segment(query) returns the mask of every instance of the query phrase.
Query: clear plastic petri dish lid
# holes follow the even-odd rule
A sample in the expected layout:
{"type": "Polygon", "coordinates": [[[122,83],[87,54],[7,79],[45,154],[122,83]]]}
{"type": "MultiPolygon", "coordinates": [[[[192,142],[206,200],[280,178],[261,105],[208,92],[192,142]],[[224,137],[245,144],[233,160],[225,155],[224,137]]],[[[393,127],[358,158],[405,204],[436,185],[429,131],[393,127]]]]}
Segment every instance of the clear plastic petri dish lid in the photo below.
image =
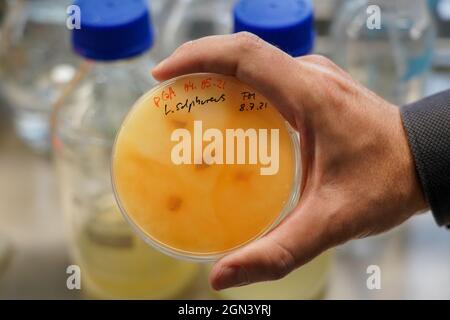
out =
{"type": "Polygon", "coordinates": [[[144,240],[158,249],[175,257],[198,261],[212,261],[262,236],[278,224],[298,203],[301,177],[300,152],[298,135],[264,96],[248,85],[233,77],[201,73],[181,76],[160,84],[139,99],[127,115],[117,135],[112,154],[112,182],[117,202],[126,219],[144,240]]]}

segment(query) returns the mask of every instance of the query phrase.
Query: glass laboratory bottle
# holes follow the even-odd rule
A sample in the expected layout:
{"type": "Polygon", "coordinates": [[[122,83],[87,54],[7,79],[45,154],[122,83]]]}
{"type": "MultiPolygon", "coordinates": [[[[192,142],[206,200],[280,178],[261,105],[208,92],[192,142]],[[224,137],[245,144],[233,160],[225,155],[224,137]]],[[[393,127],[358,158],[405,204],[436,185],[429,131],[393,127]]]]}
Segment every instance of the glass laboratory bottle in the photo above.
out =
{"type": "Polygon", "coordinates": [[[427,95],[447,89],[446,82],[441,80],[447,77],[446,71],[450,66],[450,52],[448,44],[450,40],[450,0],[429,0],[430,5],[434,20],[436,24],[438,39],[435,47],[435,51],[433,59],[433,68],[438,72],[438,77],[432,77],[427,85],[427,95]],[[441,70],[443,77],[439,77],[441,70]]]}
{"type": "Polygon", "coordinates": [[[366,0],[352,0],[343,2],[333,22],[332,29],[335,50],[332,58],[355,78],[381,96],[393,103],[400,105],[414,101],[423,96],[426,77],[431,66],[435,36],[435,31],[426,0],[380,0],[372,3],[366,0]]]}
{"type": "Polygon", "coordinates": [[[439,36],[449,38],[450,36],[450,0],[429,0],[432,10],[437,21],[437,25],[439,36]]]}
{"type": "MultiPolygon", "coordinates": [[[[313,25],[313,10],[310,0],[297,1],[293,0],[280,1],[272,0],[239,0],[234,9],[234,31],[248,31],[257,35],[293,56],[299,56],[308,54],[312,52],[314,44],[315,33],[313,25]]],[[[283,279],[271,282],[258,283],[253,285],[223,290],[218,293],[221,298],[230,299],[316,299],[324,296],[332,260],[332,251],[328,251],[289,275],[283,279]]]]}
{"type": "Polygon", "coordinates": [[[152,55],[157,63],[166,57],[163,53],[163,44],[162,42],[164,29],[166,25],[169,16],[174,8],[175,0],[147,0],[150,9],[152,14],[151,18],[154,26],[155,38],[158,40],[156,40],[152,49],[152,55]]]}
{"type": "MultiPolygon", "coordinates": [[[[5,60],[6,46],[7,48],[6,39],[8,38],[5,21],[8,16],[8,11],[9,13],[10,8],[7,1],[5,0],[0,0],[0,66],[4,64],[5,63],[4,58],[5,60]]],[[[0,111],[4,106],[4,102],[2,99],[2,87],[0,84],[0,111]]],[[[0,76],[0,81],[1,79],[1,74],[0,76]]]]}
{"type": "Polygon", "coordinates": [[[71,0],[12,0],[11,5],[14,9],[14,16],[9,18],[5,26],[8,37],[4,39],[8,47],[0,68],[1,85],[3,94],[14,115],[14,126],[19,137],[34,150],[40,153],[47,153],[50,148],[49,119],[52,106],[56,99],[60,89],[71,80],[75,72],[75,67],[78,61],[70,50],[69,31],[66,25],[66,9],[71,4],[71,0]]]}
{"type": "MultiPolygon", "coordinates": [[[[7,8],[7,4],[6,0],[0,0],[0,56],[1,54],[2,43],[3,31],[3,22],[4,18],[6,15],[7,8]]],[[[0,57],[1,59],[1,55],[0,57]]]]}
{"type": "MultiPolygon", "coordinates": [[[[6,263],[8,259],[10,246],[7,238],[0,232],[0,277],[5,267],[6,263]]],[[[4,37],[3,32],[3,22],[6,15],[7,8],[7,4],[6,0],[0,0],[0,64],[4,63],[3,62],[2,57],[2,51],[4,44],[2,37],[4,37]]],[[[1,90],[0,91],[0,113],[1,113],[3,105],[2,101],[1,90]]]]}
{"type": "Polygon", "coordinates": [[[11,34],[10,35],[12,21],[15,17],[14,18],[15,13],[20,12],[21,16],[23,15],[21,11],[21,0],[0,0],[0,64],[3,64],[5,56],[7,45],[9,45],[11,34]]]}
{"type": "Polygon", "coordinates": [[[153,38],[148,9],[144,1],[96,0],[80,0],[75,2],[83,13],[80,30],[74,30],[72,36],[73,49],[85,59],[71,83],[66,87],[56,105],[53,141],[60,177],[63,209],[67,219],[75,262],[81,267],[85,292],[89,297],[115,299],[123,298],[146,299],[164,299],[177,295],[191,282],[197,271],[197,266],[167,257],[148,246],[134,234],[122,217],[114,199],[110,175],[110,159],[115,135],[125,115],[136,99],[154,84],[149,73],[152,65],[148,50],[152,47],[153,38]]]}
{"type": "Polygon", "coordinates": [[[163,28],[163,37],[160,39],[162,48],[161,53],[164,57],[169,55],[178,47],[182,44],[188,41],[197,39],[206,36],[220,34],[229,34],[232,30],[232,22],[231,9],[235,0],[175,0],[172,10],[163,28]]]}
{"type": "Polygon", "coordinates": [[[6,2],[5,0],[1,0],[0,3],[0,23],[2,22],[3,16],[6,11],[6,2]]]}
{"type": "Polygon", "coordinates": [[[167,18],[171,11],[174,3],[175,3],[175,0],[147,0],[149,6],[151,10],[152,16],[151,18],[154,24],[156,30],[159,30],[161,25],[166,21],[167,21],[167,18]]]}

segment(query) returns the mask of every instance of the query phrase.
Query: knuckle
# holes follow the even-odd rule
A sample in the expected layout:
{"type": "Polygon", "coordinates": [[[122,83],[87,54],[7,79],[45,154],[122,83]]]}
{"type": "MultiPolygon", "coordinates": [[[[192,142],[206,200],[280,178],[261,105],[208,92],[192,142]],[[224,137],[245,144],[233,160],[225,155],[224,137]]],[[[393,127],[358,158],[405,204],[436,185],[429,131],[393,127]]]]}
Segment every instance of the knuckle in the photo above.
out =
{"type": "Polygon", "coordinates": [[[180,54],[178,53],[183,52],[187,50],[188,50],[193,47],[194,43],[194,41],[189,41],[180,45],[173,53],[174,56],[180,54]]]}
{"type": "Polygon", "coordinates": [[[263,40],[259,37],[251,33],[247,32],[240,32],[236,34],[235,35],[237,42],[237,43],[241,50],[246,51],[251,51],[259,49],[263,46],[263,40]]]}
{"type": "Polygon", "coordinates": [[[348,105],[348,98],[355,96],[358,89],[353,80],[348,78],[337,72],[327,70],[320,71],[315,74],[315,78],[320,85],[323,97],[330,103],[336,107],[344,107],[348,105]]]}
{"type": "Polygon", "coordinates": [[[316,54],[310,56],[312,60],[316,63],[333,69],[337,69],[338,67],[335,63],[326,57],[322,55],[318,55],[316,54]]]}
{"type": "Polygon", "coordinates": [[[320,55],[312,55],[307,57],[314,63],[327,69],[329,75],[333,75],[334,77],[338,77],[347,81],[349,81],[353,80],[350,75],[339,66],[327,57],[320,55]]]}
{"type": "Polygon", "coordinates": [[[295,260],[294,256],[291,251],[286,248],[282,245],[276,242],[273,243],[277,246],[276,254],[271,255],[271,258],[269,274],[270,280],[278,280],[283,278],[294,269],[295,265],[295,260]]]}

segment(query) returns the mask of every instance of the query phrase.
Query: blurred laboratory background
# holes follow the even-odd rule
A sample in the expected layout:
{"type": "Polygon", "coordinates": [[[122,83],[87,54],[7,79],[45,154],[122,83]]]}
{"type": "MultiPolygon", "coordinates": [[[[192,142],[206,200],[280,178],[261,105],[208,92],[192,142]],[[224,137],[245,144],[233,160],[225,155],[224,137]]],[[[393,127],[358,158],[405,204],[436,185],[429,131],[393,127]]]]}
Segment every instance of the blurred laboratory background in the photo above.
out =
{"type": "MultiPolygon", "coordinates": [[[[450,299],[450,232],[437,227],[430,213],[415,217],[402,226],[382,235],[348,243],[322,255],[282,280],[217,292],[210,290],[207,280],[209,266],[173,259],[148,246],[133,233],[117,208],[110,182],[109,160],[116,130],[136,99],[156,84],[150,73],[151,68],[184,42],[212,34],[227,34],[243,30],[253,31],[246,14],[274,12],[272,24],[261,36],[293,56],[315,53],[329,57],[361,82],[392,103],[402,105],[443,90],[450,89],[450,0],[258,0],[195,0],[92,0],[80,17],[83,28],[83,14],[90,18],[89,11],[106,10],[113,18],[115,10],[120,10],[122,19],[130,18],[141,30],[139,37],[128,39],[114,34],[114,21],[104,27],[102,33],[87,31],[73,37],[67,23],[75,12],[71,0],[0,0],[0,299],[450,299]],[[298,22],[285,35],[272,31],[283,16],[275,13],[290,10],[298,13],[298,22]],[[366,284],[372,264],[381,269],[381,288],[370,290],[366,284]],[[367,28],[370,5],[378,5],[381,13],[381,29],[367,28]],[[68,286],[68,279],[72,273],[71,265],[79,266],[81,271],[81,290],[68,286]]],[[[87,1],[79,0],[77,4],[85,5],[87,1]]]]}

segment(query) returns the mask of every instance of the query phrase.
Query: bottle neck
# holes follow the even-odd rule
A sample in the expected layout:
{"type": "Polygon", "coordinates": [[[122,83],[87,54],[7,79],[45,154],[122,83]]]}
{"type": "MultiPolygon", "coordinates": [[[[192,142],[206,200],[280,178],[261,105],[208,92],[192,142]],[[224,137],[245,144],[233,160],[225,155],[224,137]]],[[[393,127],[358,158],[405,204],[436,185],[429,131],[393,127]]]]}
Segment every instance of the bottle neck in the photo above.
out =
{"type": "Polygon", "coordinates": [[[396,1],[388,0],[380,0],[376,2],[376,5],[379,5],[382,11],[388,11],[404,15],[409,15],[413,16],[428,11],[427,0],[394,0],[396,1]]]}
{"type": "Polygon", "coordinates": [[[82,57],[81,58],[88,63],[94,66],[105,67],[109,68],[114,67],[119,67],[123,66],[126,67],[131,65],[138,64],[142,63],[146,61],[147,63],[152,62],[152,58],[149,50],[137,55],[122,59],[114,60],[93,60],[88,58],[82,57]]]}
{"type": "Polygon", "coordinates": [[[27,0],[23,3],[25,3],[29,20],[35,23],[43,23],[59,25],[65,25],[67,17],[66,9],[70,6],[72,1],[70,0],[27,0]]]}

